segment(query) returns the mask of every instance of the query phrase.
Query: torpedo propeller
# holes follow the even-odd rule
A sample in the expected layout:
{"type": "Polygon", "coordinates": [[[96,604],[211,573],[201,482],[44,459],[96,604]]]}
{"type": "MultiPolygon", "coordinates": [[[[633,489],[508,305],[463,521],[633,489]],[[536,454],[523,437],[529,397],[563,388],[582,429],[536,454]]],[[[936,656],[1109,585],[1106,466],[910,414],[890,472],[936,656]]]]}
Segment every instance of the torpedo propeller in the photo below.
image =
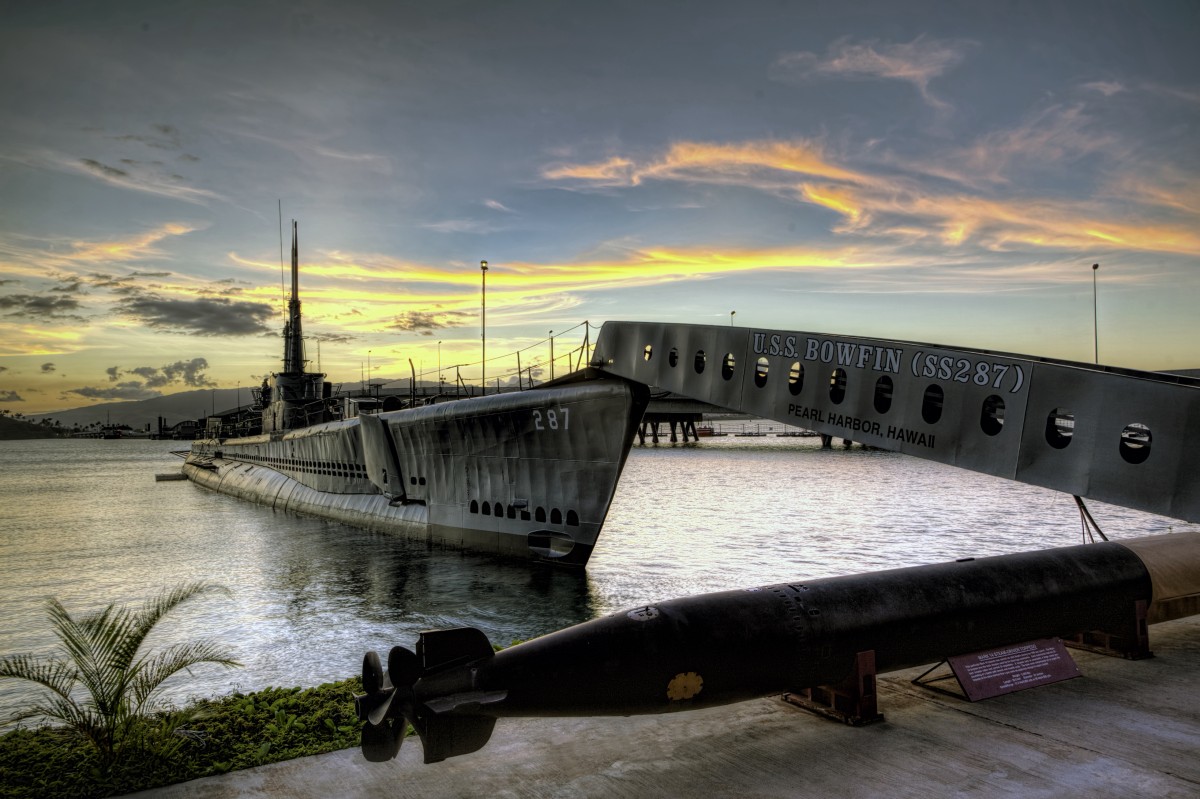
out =
{"type": "Polygon", "coordinates": [[[425,763],[438,762],[447,758],[476,751],[488,741],[495,725],[491,710],[506,698],[506,690],[478,690],[471,667],[486,664],[494,657],[494,650],[484,633],[471,627],[421,632],[415,651],[399,646],[392,647],[388,655],[386,673],[376,652],[368,652],[363,659],[362,681],[365,693],[355,697],[356,714],[362,722],[362,753],[368,761],[381,762],[396,758],[410,723],[421,739],[425,763]]]}
{"type": "Polygon", "coordinates": [[[395,758],[404,740],[408,724],[416,721],[413,697],[413,687],[421,675],[421,666],[417,655],[406,647],[396,646],[389,651],[387,673],[383,671],[379,655],[373,651],[367,652],[363,659],[362,678],[365,694],[355,697],[356,714],[363,721],[362,736],[362,751],[365,758],[372,762],[383,762],[395,758]]]}

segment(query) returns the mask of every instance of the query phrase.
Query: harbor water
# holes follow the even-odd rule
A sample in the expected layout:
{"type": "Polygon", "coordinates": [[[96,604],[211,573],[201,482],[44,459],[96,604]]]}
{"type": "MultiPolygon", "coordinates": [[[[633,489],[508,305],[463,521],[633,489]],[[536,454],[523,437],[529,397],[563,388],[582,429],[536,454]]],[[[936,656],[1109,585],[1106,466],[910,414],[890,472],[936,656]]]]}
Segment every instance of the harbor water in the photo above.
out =
{"type": "MultiPolygon", "coordinates": [[[[45,599],[56,596],[71,612],[83,613],[113,602],[139,602],[164,588],[196,579],[225,585],[232,596],[205,599],[168,618],[150,644],[159,645],[205,636],[225,644],[244,666],[236,671],[203,666],[168,683],[167,699],[174,702],[272,686],[309,686],[358,674],[363,651],[413,644],[422,629],[475,626],[503,646],[636,605],[689,594],[1081,543],[1079,515],[1072,497],[893,453],[855,449],[820,450],[818,439],[763,437],[706,438],[699,444],[634,446],[603,533],[586,571],[570,571],[439,549],[310,517],[281,513],[181,482],[155,482],[155,474],[179,471],[178,442],[135,440],[0,441],[0,654],[51,652],[55,643],[45,618],[45,599]]],[[[1092,513],[1111,539],[1187,530],[1200,526],[1091,502],[1092,513]]],[[[26,684],[0,680],[0,718],[36,696],[26,684]]]]}

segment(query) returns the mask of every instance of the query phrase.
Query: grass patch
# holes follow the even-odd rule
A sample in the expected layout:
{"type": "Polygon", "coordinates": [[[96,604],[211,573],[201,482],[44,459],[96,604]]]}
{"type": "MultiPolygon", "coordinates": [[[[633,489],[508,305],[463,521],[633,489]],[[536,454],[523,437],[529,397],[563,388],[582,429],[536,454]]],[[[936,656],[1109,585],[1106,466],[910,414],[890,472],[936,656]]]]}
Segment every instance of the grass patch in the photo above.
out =
{"type": "Polygon", "coordinates": [[[0,798],[61,797],[65,799],[89,799],[133,792],[254,766],[359,746],[361,726],[355,717],[353,695],[363,691],[358,677],[313,688],[269,688],[258,692],[202,701],[195,706],[203,717],[189,723],[164,746],[156,742],[156,725],[164,720],[165,714],[147,719],[141,731],[148,745],[133,752],[108,774],[102,776],[95,750],[64,727],[48,727],[15,730],[0,736],[0,798]]]}

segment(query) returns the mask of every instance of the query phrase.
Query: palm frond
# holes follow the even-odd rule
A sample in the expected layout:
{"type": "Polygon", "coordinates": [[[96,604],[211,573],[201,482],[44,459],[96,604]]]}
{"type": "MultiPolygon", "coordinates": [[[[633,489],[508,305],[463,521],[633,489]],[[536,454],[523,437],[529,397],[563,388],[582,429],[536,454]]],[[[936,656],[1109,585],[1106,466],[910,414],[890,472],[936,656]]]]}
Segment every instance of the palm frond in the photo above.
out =
{"type": "Polygon", "coordinates": [[[180,643],[169,647],[150,658],[139,661],[135,669],[136,675],[131,684],[131,702],[138,712],[147,712],[155,694],[166,680],[180,672],[205,663],[210,663],[229,668],[240,667],[241,663],[232,658],[227,648],[211,640],[206,639],[197,641],[180,643]]]}
{"type": "Polygon", "coordinates": [[[26,680],[40,685],[52,692],[65,698],[70,698],[71,692],[79,677],[78,673],[69,662],[26,654],[0,658],[0,678],[13,678],[26,680]]]}

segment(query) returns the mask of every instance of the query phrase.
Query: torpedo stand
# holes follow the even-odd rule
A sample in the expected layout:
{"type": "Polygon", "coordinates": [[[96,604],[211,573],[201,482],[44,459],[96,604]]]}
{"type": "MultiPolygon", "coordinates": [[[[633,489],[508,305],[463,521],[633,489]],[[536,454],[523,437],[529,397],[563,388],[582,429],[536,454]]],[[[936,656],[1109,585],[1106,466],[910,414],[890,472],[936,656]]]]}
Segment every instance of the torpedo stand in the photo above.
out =
{"type": "Polygon", "coordinates": [[[1094,630],[1063,638],[1063,643],[1069,648],[1132,660],[1138,660],[1154,657],[1149,645],[1147,614],[1149,602],[1143,599],[1134,601],[1130,617],[1119,632],[1094,630]]]}
{"type": "Polygon", "coordinates": [[[821,685],[783,694],[782,699],[790,704],[852,726],[862,726],[884,721],[884,717],[878,710],[875,650],[869,650],[856,653],[853,669],[846,679],[835,685],[821,685]]]}

